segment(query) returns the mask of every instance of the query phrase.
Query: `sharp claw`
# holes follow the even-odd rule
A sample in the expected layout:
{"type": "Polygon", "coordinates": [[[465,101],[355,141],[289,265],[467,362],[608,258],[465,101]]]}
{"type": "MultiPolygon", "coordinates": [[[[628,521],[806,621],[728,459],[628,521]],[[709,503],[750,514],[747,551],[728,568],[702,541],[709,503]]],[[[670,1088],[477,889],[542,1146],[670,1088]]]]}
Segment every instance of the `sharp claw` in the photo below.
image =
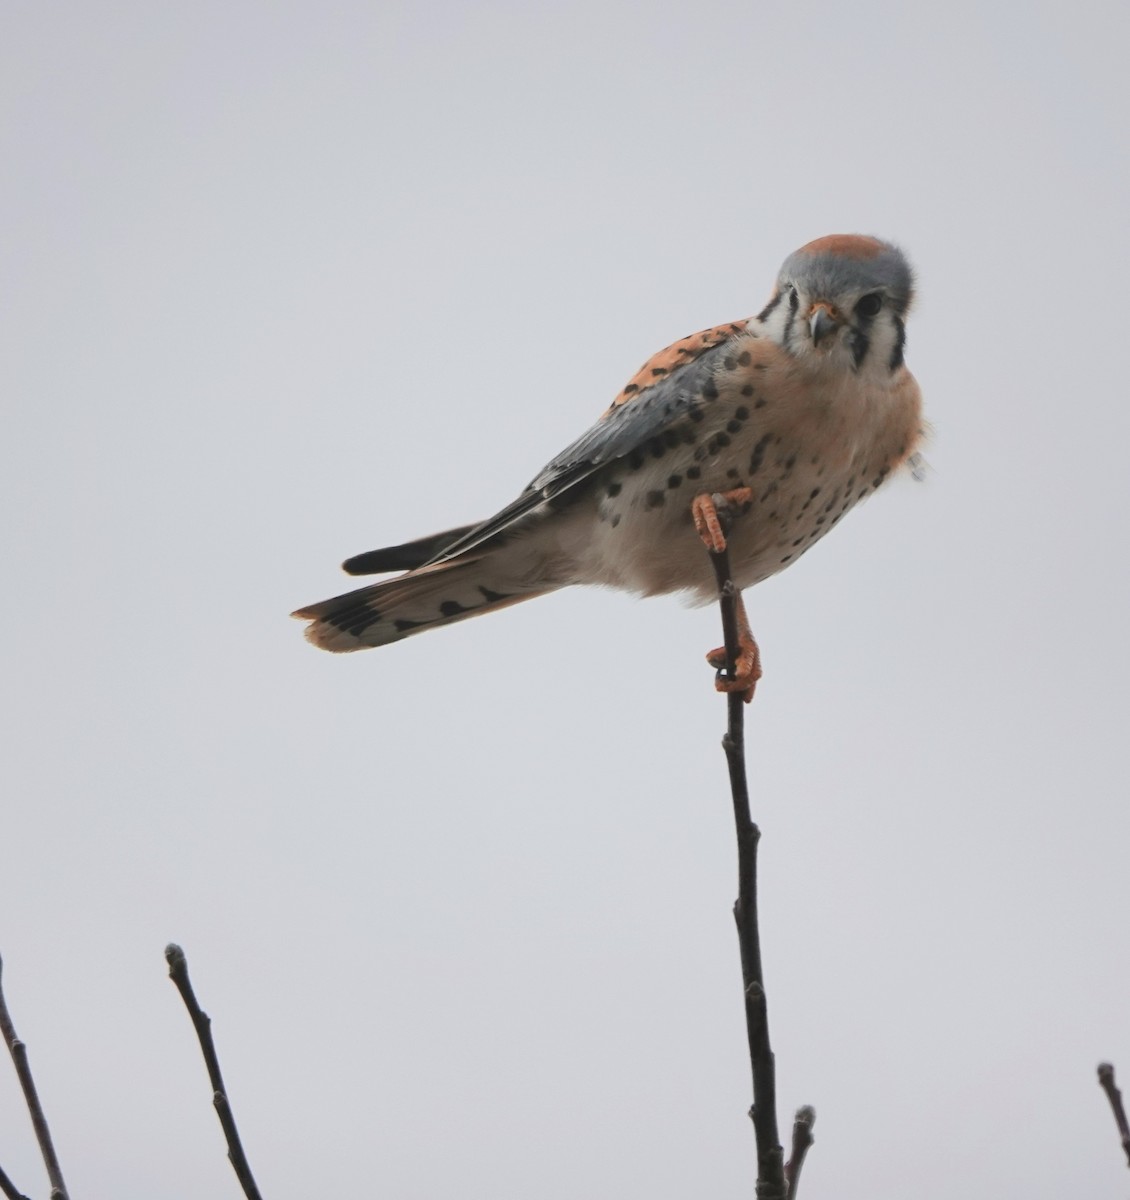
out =
{"type": "Polygon", "coordinates": [[[719,671],[725,670],[726,664],[726,652],[725,647],[719,647],[707,653],[706,658],[709,665],[719,671]]]}
{"type": "Polygon", "coordinates": [[[752,701],[758,680],[762,677],[759,651],[756,642],[743,640],[735,667],[733,677],[725,673],[727,666],[727,656],[725,647],[719,647],[709,652],[706,656],[708,662],[716,671],[715,685],[717,692],[728,693],[741,692],[746,704],[752,701]]]}
{"type": "Polygon", "coordinates": [[[750,682],[748,678],[744,679],[740,677],[732,679],[720,675],[715,681],[716,690],[724,694],[741,693],[744,703],[751,703],[755,693],[756,681],[750,682]]]}

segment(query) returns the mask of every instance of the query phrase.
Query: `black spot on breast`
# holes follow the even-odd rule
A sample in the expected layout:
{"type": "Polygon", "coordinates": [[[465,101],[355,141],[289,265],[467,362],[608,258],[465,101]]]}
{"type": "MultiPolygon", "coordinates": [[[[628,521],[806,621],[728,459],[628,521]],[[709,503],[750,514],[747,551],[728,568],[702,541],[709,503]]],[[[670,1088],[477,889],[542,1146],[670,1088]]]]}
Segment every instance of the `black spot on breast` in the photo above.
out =
{"type": "Polygon", "coordinates": [[[733,356],[726,356],[723,360],[723,365],[726,370],[734,370],[737,362],[733,356]]]}
{"type": "Polygon", "coordinates": [[[730,420],[727,424],[726,429],[729,434],[737,434],[742,428],[743,422],[735,418],[730,420]]]}
{"type": "Polygon", "coordinates": [[[718,398],[719,392],[716,384],[712,379],[707,381],[703,387],[702,392],[703,396],[708,400],[714,400],[718,398]]]}
{"type": "Polygon", "coordinates": [[[761,467],[763,463],[765,452],[773,436],[770,432],[761,437],[755,445],[750,460],[749,471],[751,475],[756,474],[761,467]]]}
{"type": "Polygon", "coordinates": [[[737,362],[743,366],[748,366],[751,361],[751,353],[747,350],[743,350],[738,356],[737,362]]]}
{"type": "Polygon", "coordinates": [[[745,384],[740,390],[741,395],[748,397],[752,397],[754,394],[754,388],[752,384],[745,384]]]}
{"type": "Polygon", "coordinates": [[[609,498],[613,498],[619,495],[622,489],[622,484],[619,482],[613,482],[608,485],[606,493],[609,498]]]}
{"type": "Polygon", "coordinates": [[[733,416],[739,421],[745,421],[749,416],[749,409],[745,405],[737,407],[733,416]]]}
{"type": "Polygon", "coordinates": [[[472,611],[472,609],[454,600],[448,600],[441,603],[439,607],[440,614],[446,617],[451,617],[472,611]]]}
{"type": "Polygon", "coordinates": [[[501,602],[510,598],[510,594],[501,593],[480,585],[478,589],[488,603],[496,603],[501,602]]]}
{"type": "Polygon", "coordinates": [[[652,490],[647,493],[646,498],[646,508],[653,509],[662,506],[665,502],[665,493],[661,490],[652,490]]]}
{"type": "Polygon", "coordinates": [[[639,449],[631,452],[627,459],[630,469],[637,470],[643,465],[644,460],[644,454],[639,449]]]}
{"type": "Polygon", "coordinates": [[[675,429],[668,429],[662,434],[666,447],[673,448],[680,444],[682,438],[680,432],[675,429]]]}
{"type": "Polygon", "coordinates": [[[616,514],[610,519],[610,524],[612,528],[616,528],[620,523],[622,518],[621,514],[616,514]]]}
{"type": "Polygon", "coordinates": [[[662,458],[666,451],[666,446],[662,437],[657,436],[649,440],[648,447],[649,451],[654,458],[662,458]]]}
{"type": "Polygon", "coordinates": [[[677,489],[681,484],[684,478],[678,473],[670,475],[667,481],[667,487],[670,489],[677,489]]]}
{"type": "Polygon", "coordinates": [[[625,386],[622,394],[629,395],[639,391],[639,385],[632,383],[625,386]]]}
{"type": "Polygon", "coordinates": [[[691,408],[688,412],[689,419],[697,423],[701,422],[704,418],[704,412],[699,408],[691,408]]]}
{"type": "Polygon", "coordinates": [[[786,564],[791,560],[793,556],[792,554],[784,555],[780,560],[781,565],[786,564]]]}
{"type": "Polygon", "coordinates": [[[687,469],[686,474],[687,480],[696,481],[701,477],[701,469],[695,465],[687,469]]]}
{"type": "Polygon", "coordinates": [[[668,373],[668,369],[664,367],[655,367],[651,369],[651,375],[658,377],[664,376],[668,373]]]}

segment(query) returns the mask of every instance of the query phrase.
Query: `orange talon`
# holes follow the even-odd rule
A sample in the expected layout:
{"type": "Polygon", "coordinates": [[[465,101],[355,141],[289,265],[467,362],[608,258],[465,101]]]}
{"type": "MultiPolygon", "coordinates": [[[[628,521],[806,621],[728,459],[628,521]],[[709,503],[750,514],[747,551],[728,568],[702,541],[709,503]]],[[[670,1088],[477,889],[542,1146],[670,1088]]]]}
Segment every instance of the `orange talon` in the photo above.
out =
{"type": "Polygon", "coordinates": [[[712,553],[722,553],[727,547],[727,541],[718,512],[719,506],[725,511],[733,507],[745,510],[752,503],[753,495],[752,488],[742,487],[724,493],[700,494],[694,497],[691,507],[696,529],[703,542],[712,553]]]}
{"type": "MultiPolygon", "coordinates": [[[[743,600],[740,593],[737,597],[737,609],[739,648],[733,676],[718,675],[715,682],[716,691],[726,693],[741,692],[745,703],[752,702],[757,682],[762,676],[762,672],[759,647],[751,631],[743,600]]],[[[706,657],[711,666],[720,672],[725,670],[727,665],[727,653],[724,646],[709,652],[706,657]]]]}

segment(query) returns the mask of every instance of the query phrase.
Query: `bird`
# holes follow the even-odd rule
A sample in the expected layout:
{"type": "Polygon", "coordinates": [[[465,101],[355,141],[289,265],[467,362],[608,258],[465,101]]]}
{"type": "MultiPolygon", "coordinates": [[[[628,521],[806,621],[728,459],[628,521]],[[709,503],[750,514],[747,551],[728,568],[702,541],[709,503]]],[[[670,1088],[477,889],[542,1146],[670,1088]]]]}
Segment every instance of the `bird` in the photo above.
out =
{"type": "MultiPolygon", "coordinates": [[[[398,572],[395,577],[298,609],[308,641],[329,652],[347,652],[390,643],[575,585],[602,585],[645,596],[682,592],[693,605],[717,597],[717,580],[707,551],[728,550],[735,586],[746,589],[790,566],[901,467],[916,465],[925,431],[920,388],[905,363],[906,319],[916,292],[913,272],[903,251],[891,242],[860,234],[834,234],[811,241],[785,258],[769,300],[756,315],[684,336],[646,361],[592,426],[546,465],[513,501],[485,520],[348,558],[342,568],[354,576],[398,572]]],[[[751,699],[761,672],[760,652],[738,592],[739,654],[730,664],[722,647],[708,654],[718,689],[751,699]]]]}

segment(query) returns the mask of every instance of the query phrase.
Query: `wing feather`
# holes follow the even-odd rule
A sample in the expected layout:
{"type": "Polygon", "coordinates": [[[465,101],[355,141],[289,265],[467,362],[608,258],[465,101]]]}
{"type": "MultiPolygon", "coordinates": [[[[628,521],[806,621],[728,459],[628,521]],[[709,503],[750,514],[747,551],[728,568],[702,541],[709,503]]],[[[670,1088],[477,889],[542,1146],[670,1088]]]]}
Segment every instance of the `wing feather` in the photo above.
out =
{"type": "Polygon", "coordinates": [[[362,575],[411,570],[427,563],[457,540],[476,528],[476,524],[469,524],[402,544],[378,549],[353,556],[342,563],[342,569],[352,575],[362,575]]]}
{"type": "Polygon", "coordinates": [[[635,378],[642,379],[646,371],[651,381],[629,392],[626,388],[599,420],[545,467],[513,502],[438,552],[428,563],[442,563],[476,548],[539,515],[567,503],[567,494],[605,465],[632,453],[702,402],[704,390],[725,355],[727,342],[744,333],[747,321],[717,327],[680,340],[648,361],[635,378]],[[651,363],[673,363],[660,374],[651,375],[651,363]]]}

